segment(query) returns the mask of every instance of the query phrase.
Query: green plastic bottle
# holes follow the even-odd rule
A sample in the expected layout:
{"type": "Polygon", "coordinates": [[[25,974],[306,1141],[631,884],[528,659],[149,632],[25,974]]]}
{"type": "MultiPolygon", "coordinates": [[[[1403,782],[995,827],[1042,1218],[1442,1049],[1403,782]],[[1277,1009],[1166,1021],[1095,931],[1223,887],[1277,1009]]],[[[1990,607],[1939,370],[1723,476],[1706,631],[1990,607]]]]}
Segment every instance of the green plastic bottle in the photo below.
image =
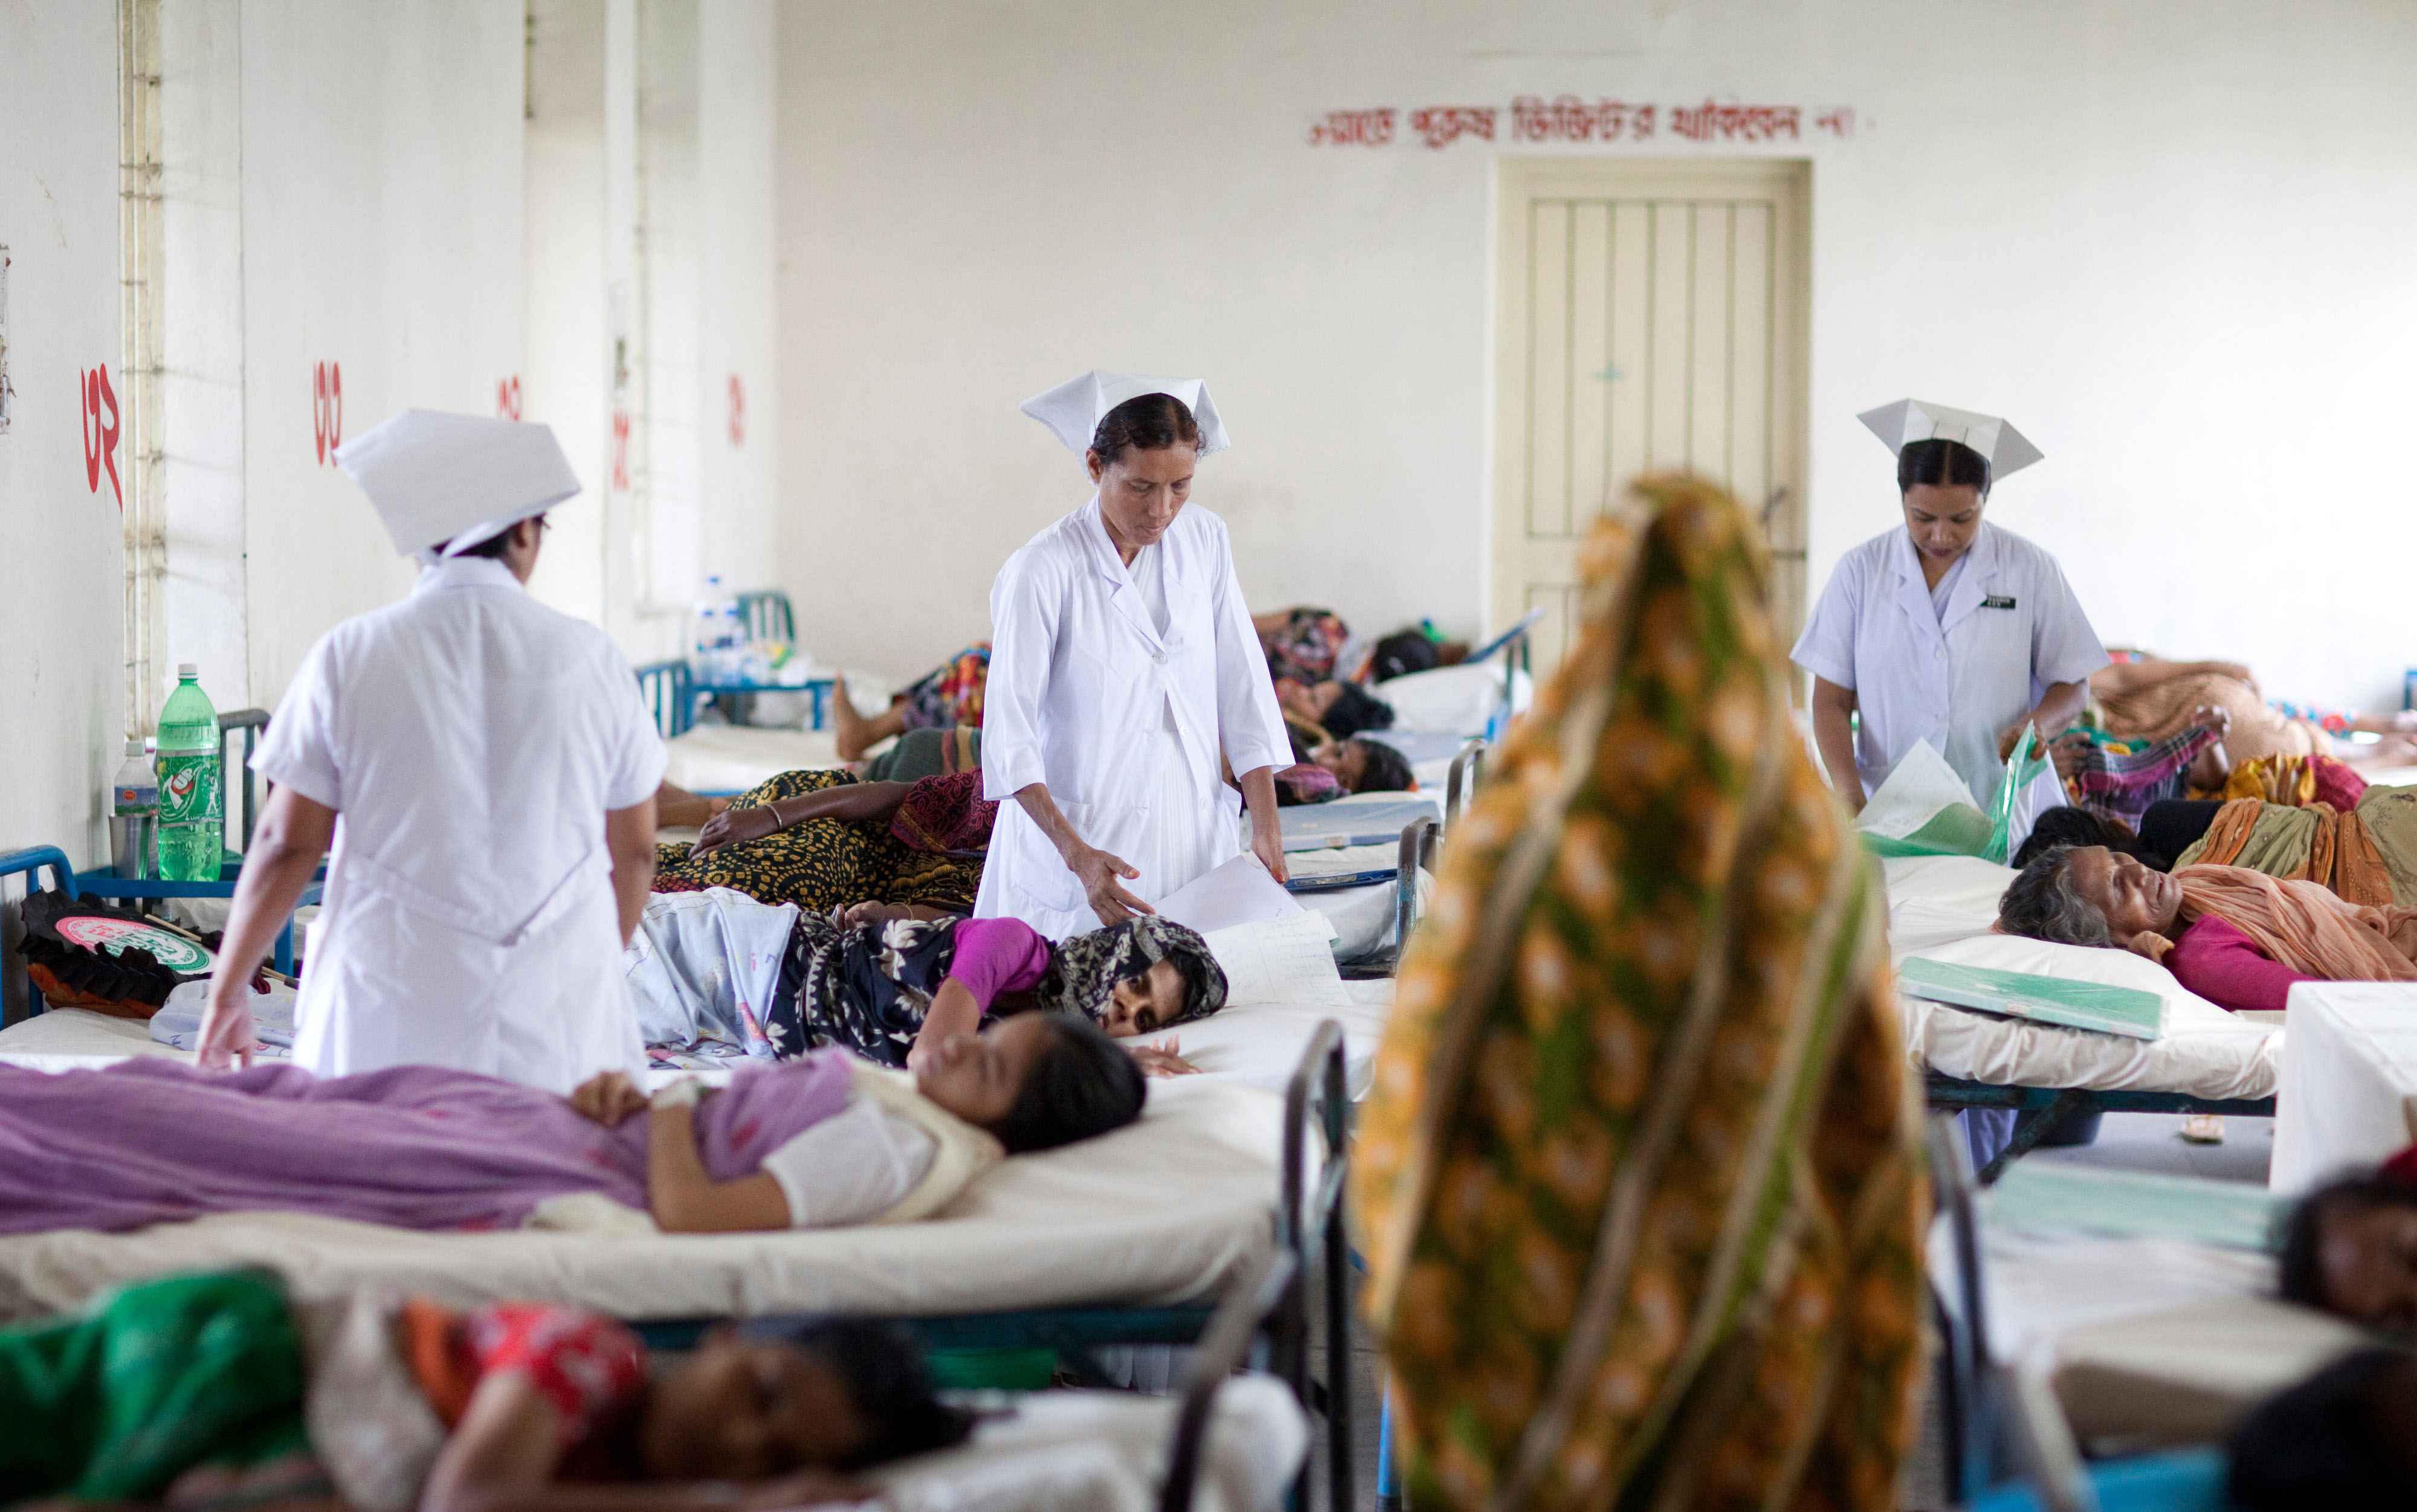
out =
{"type": "Polygon", "coordinates": [[[156,749],[159,804],[158,841],[160,876],[169,881],[219,881],[223,845],[223,791],[220,731],[214,707],[199,686],[197,665],[188,663],[178,666],[179,685],[161,710],[156,749]]]}

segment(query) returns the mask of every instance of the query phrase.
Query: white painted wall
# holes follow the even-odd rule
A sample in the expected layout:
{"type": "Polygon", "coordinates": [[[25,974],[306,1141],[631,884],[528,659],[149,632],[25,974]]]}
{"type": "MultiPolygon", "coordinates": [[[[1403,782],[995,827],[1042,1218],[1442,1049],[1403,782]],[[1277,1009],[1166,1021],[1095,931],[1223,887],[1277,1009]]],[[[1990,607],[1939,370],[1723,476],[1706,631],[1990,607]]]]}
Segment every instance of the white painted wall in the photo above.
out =
{"type": "Polygon", "coordinates": [[[2417,659],[2403,600],[2417,522],[2396,442],[2411,405],[2417,290],[2405,270],[2417,219],[2417,9],[2394,0],[1712,0],[1605,7],[1591,0],[1445,0],[1411,8],[1314,0],[1243,0],[1215,8],[859,6],[799,0],[781,11],[781,580],[800,596],[805,638],[817,656],[912,675],[985,627],[988,583],[1009,551],[1087,493],[1072,460],[1015,404],[1087,366],[1207,375],[1238,444],[1204,465],[1196,498],[1227,518],[1252,603],[1328,602],[1370,631],[1430,613],[1451,629],[1478,629],[1485,578],[1492,144],[1314,148],[1307,130],[1330,108],[1508,103],[1518,95],[1853,106],[1858,133],[1753,150],[1673,140],[1603,150],[1709,155],[1771,149],[1814,160],[1811,574],[1893,519],[1891,461],[1852,414],[1908,394],[2010,415],[2050,458],[2004,486],[1991,517],[2057,552],[2107,640],[2251,661],[2281,695],[2396,705],[2400,668],[2417,659]]]}
{"type": "Polygon", "coordinates": [[[402,597],[417,576],[413,563],[396,554],[365,498],[316,448],[313,364],[341,363],[343,434],[356,434],[406,406],[494,414],[496,384],[523,368],[523,7],[519,0],[431,0],[407,6],[252,1],[241,16],[244,446],[250,677],[251,698],[272,708],[310,644],[339,620],[402,597]]]}
{"type": "Polygon", "coordinates": [[[99,5],[34,8],[0,5],[0,244],[8,247],[7,376],[13,388],[11,425],[0,436],[0,542],[7,543],[8,571],[0,589],[0,744],[5,744],[5,779],[0,779],[0,852],[38,844],[60,845],[79,868],[106,854],[101,792],[123,757],[121,515],[105,472],[96,493],[86,484],[80,374],[105,364],[121,402],[116,43],[114,8],[99,5]]]}

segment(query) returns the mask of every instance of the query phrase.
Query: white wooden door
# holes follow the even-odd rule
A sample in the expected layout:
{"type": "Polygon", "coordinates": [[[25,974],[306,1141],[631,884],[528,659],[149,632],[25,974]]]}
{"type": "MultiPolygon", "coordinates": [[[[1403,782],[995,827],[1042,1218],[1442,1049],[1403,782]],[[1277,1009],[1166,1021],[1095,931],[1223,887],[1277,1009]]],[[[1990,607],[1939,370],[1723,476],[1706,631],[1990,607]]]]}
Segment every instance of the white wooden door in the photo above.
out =
{"type": "Polygon", "coordinates": [[[1497,456],[1489,628],[1499,628],[1538,605],[1547,612],[1533,634],[1537,674],[1558,665],[1575,605],[1574,545],[1595,517],[1642,473],[1682,468],[1725,485],[1745,507],[1762,512],[1774,557],[1774,612],[1786,644],[1803,616],[1807,164],[1790,159],[1693,161],[1513,158],[1499,160],[1497,456]]]}

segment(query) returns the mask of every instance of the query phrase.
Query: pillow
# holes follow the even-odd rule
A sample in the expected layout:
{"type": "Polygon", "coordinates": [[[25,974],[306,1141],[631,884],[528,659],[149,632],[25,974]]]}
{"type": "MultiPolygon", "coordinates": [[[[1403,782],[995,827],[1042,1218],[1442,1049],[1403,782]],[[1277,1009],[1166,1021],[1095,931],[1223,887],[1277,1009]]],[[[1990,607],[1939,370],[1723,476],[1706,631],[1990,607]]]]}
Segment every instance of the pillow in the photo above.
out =
{"type": "Polygon", "coordinates": [[[1227,1007],[1267,1004],[1345,1006],[1352,1001],[1339,975],[1331,948],[1332,930],[1324,915],[1315,912],[1301,912],[1206,933],[1204,940],[1227,976],[1227,1007]]]}
{"type": "MultiPolygon", "coordinates": [[[[1500,664],[1490,659],[1483,664],[1461,664],[1389,679],[1374,686],[1372,691],[1394,709],[1396,729],[1449,732],[1467,735],[1482,735],[1502,703],[1502,676],[1500,664]]],[[[1521,675],[1514,697],[1514,712],[1526,708],[1533,690],[1529,678],[1521,675]]]]}
{"type": "Polygon", "coordinates": [[[1882,863],[1889,900],[1892,951],[1899,957],[1990,931],[1998,915],[1999,900],[2017,874],[2014,869],[1970,856],[1927,856],[1886,859],[1882,863]]]}

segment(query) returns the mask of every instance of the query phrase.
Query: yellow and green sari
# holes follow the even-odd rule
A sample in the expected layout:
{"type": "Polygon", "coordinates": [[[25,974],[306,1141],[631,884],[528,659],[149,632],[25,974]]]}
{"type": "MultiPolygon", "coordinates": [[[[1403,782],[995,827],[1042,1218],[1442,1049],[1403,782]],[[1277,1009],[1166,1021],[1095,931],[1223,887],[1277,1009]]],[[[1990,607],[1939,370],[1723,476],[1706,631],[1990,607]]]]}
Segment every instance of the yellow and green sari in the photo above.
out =
{"type": "Polygon", "coordinates": [[[1887,1507],[1911,1432],[1921,1339],[1920,1242],[1927,1214],[1919,1097],[1900,1043],[1883,944],[1885,900],[1877,873],[1810,763],[1790,717],[1787,668],[1766,607],[1768,563],[1751,519],[1710,485],[1669,476],[1642,481],[1634,511],[1606,517],[1582,545],[1583,620],[1562,668],[1513,734],[1485,788],[1452,837],[1433,911],[1408,949],[1354,1159],[1369,1308],[1387,1347],[1409,1498],[1423,1512],[1483,1508],[1887,1507]]]}

